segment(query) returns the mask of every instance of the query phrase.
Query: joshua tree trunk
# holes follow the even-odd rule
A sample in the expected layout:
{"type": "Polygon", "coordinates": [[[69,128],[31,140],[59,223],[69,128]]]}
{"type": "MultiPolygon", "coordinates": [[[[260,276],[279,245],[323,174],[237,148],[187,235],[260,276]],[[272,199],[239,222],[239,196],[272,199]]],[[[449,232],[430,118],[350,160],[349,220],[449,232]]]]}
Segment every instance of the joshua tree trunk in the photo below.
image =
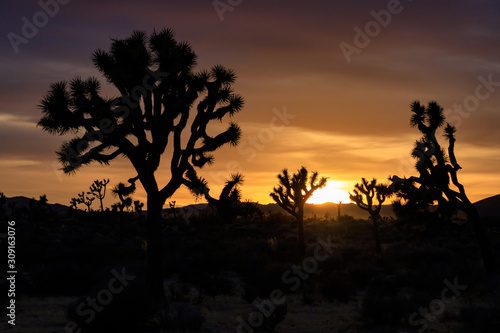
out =
{"type": "Polygon", "coordinates": [[[374,232],[375,244],[378,255],[381,255],[382,251],[381,250],[381,246],[379,234],[379,228],[378,223],[379,215],[377,214],[373,214],[371,215],[373,222],[374,232]]]}
{"type": "Polygon", "coordinates": [[[469,204],[464,204],[463,210],[466,212],[467,216],[473,227],[476,236],[480,251],[486,271],[490,274],[496,272],[496,266],[495,261],[493,256],[488,238],[486,229],[479,215],[475,206],[471,203],[469,204]]]}
{"type": "Polygon", "coordinates": [[[147,277],[150,284],[150,294],[161,299],[163,296],[163,282],[162,269],[163,265],[162,256],[162,241],[161,230],[162,206],[163,206],[158,194],[154,195],[148,194],[147,207],[147,277]]]}
{"type": "Polygon", "coordinates": [[[123,245],[123,206],[120,206],[119,221],[119,226],[120,230],[119,231],[119,244],[122,245],[123,245]]]}
{"type": "Polygon", "coordinates": [[[299,254],[300,256],[304,256],[306,252],[305,238],[304,234],[303,217],[304,213],[303,210],[303,206],[300,206],[298,212],[297,216],[298,230],[299,254]]]}
{"type": "Polygon", "coordinates": [[[282,175],[278,175],[281,185],[273,189],[273,193],[270,194],[280,207],[296,218],[298,225],[299,256],[304,256],[306,251],[303,222],[304,210],[304,205],[310,197],[316,190],[325,186],[328,178],[323,177],[318,180],[318,172],[313,172],[309,179],[307,168],[303,167],[297,172],[290,177],[287,169],[284,169],[282,175]],[[310,187],[308,190],[308,182],[310,187]]]}

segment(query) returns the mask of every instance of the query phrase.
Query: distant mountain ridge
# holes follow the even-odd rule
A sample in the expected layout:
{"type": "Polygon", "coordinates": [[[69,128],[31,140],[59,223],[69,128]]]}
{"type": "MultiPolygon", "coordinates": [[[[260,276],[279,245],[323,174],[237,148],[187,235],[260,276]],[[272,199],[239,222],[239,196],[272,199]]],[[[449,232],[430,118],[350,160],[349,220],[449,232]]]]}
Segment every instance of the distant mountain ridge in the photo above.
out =
{"type": "MultiPolygon", "coordinates": [[[[306,204],[304,213],[306,218],[310,218],[316,216],[318,218],[325,217],[325,214],[329,214],[333,219],[338,216],[337,204],[331,202],[322,204],[306,204]]],[[[478,211],[481,216],[496,216],[500,217],[500,194],[480,200],[474,203],[478,211]]],[[[341,204],[341,215],[350,215],[357,219],[365,219],[369,216],[368,212],[361,209],[354,203],[341,204]]],[[[8,204],[15,203],[15,208],[21,210],[25,207],[28,208],[31,199],[23,196],[15,196],[17,197],[7,198],[6,203],[3,207],[6,215],[11,215],[11,210],[8,204]]],[[[176,210],[182,212],[184,211],[188,214],[196,213],[204,210],[208,208],[208,203],[199,203],[176,208],[176,210]]],[[[54,212],[62,216],[66,214],[70,209],[68,206],[56,203],[56,204],[47,203],[48,207],[54,212]]],[[[263,213],[285,212],[276,204],[257,204],[263,213]]],[[[381,212],[382,216],[395,217],[391,205],[382,205],[381,212]]],[[[171,209],[165,208],[163,210],[165,214],[171,209]]]]}
{"type": "Polygon", "coordinates": [[[500,217],[500,194],[498,195],[497,195],[480,200],[474,203],[478,211],[481,216],[496,216],[500,217]]]}

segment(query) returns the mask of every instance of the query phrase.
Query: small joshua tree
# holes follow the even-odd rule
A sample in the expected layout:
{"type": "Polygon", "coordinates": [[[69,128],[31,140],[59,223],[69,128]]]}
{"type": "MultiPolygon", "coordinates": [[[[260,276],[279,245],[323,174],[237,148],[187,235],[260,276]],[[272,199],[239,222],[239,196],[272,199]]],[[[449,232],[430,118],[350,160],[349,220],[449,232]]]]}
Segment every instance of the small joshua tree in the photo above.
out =
{"type": "Polygon", "coordinates": [[[429,208],[435,202],[439,203],[435,214],[443,221],[450,220],[452,214],[458,210],[465,212],[474,229],[485,268],[490,273],[495,270],[495,263],[487,235],[486,229],[481,220],[476,208],[467,197],[464,187],[458,180],[458,172],[461,168],[457,161],[455,154],[455,127],[447,123],[444,129],[448,145],[447,152],[438,142],[436,132],[446,123],[442,108],[437,102],[430,102],[427,107],[416,101],[411,104],[412,115],[410,124],[422,133],[422,138],[415,143],[412,155],[417,161],[416,168],[419,173],[418,177],[413,176],[407,179],[395,176],[391,177],[393,189],[398,190],[397,194],[400,199],[399,207],[412,203],[410,198],[418,198],[419,202],[412,204],[421,207],[429,208]]]}
{"type": "Polygon", "coordinates": [[[143,207],[144,207],[144,203],[143,203],[138,200],[136,200],[133,202],[134,206],[134,210],[139,213],[139,216],[141,216],[143,207]]]}
{"type": "Polygon", "coordinates": [[[356,184],[352,194],[349,192],[350,199],[356,203],[358,207],[368,212],[372,220],[374,233],[376,250],[379,255],[381,254],[381,247],[378,222],[381,219],[380,212],[383,202],[391,195],[391,191],[388,185],[382,184],[377,184],[375,177],[369,182],[364,178],[362,178],[362,182],[356,184]],[[377,203],[373,202],[376,198],[377,203]]]}
{"type": "Polygon", "coordinates": [[[92,203],[95,199],[95,196],[87,196],[86,197],[85,192],[82,192],[78,194],[77,202],[83,204],[87,206],[88,213],[89,211],[90,213],[92,203]]]}
{"type": "MultiPolygon", "coordinates": [[[[120,202],[118,208],[121,214],[124,209],[132,205],[132,198],[129,196],[134,193],[136,189],[135,182],[136,178],[133,178],[128,181],[132,184],[128,186],[121,182],[118,184],[111,190],[113,194],[119,198],[120,202]]],[[[120,233],[119,238],[120,244],[123,244],[123,218],[121,215],[119,219],[120,227],[120,233]]]]}
{"type": "Polygon", "coordinates": [[[173,214],[174,218],[174,222],[176,222],[176,211],[175,204],[176,206],[176,201],[170,201],[169,204],[169,206],[173,214]]]}
{"type": "Polygon", "coordinates": [[[135,192],[136,188],[135,183],[130,180],[128,181],[132,184],[128,186],[121,182],[115,186],[112,190],[112,193],[119,198],[120,202],[120,207],[119,205],[120,212],[123,212],[124,208],[129,207],[132,205],[132,198],[129,196],[131,195],[135,192]]]}
{"type": "Polygon", "coordinates": [[[232,174],[230,179],[226,181],[226,183],[220,194],[218,199],[216,199],[209,194],[209,189],[205,186],[203,193],[205,198],[211,207],[215,208],[216,211],[219,217],[220,216],[222,220],[231,222],[235,220],[237,216],[241,213],[242,204],[241,203],[241,194],[240,187],[243,182],[243,175],[239,173],[235,173],[237,174],[232,174]]]}
{"type": "Polygon", "coordinates": [[[78,206],[79,202],[77,198],[71,198],[70,203],[70,207],[71,209],[75,209],[76,210],[77,208],[77,204],[78,206]]]}
{"type": "Polygon", "coordinates": [[[96,198],[100,200],[100,201],[101,212],[104,211],[103,204],[103,200],[106,194],[106,187],[109,182],[109,179],[103,179],[102,181],[96,180],[94,182],[90,187],[90,192],[86,193],[88,194],[92,194],[96,198]]]}
{"type": "Polygon", "coordinates": [[[318,172],[312,172],[310,178],[307,170],[305,167],[301,167],[301,169],[296,173],[291,176],[290,177],[286,168],[278,176],[280,184],[274,188],[272,193],[270,195],[277,204],[287,212],[297,219],[298,227],[299,249],[300,255],[305,255],[305,241],[303,224],[304,206],[307,201],[316,190],[325,186],[327,182],[327,178],[323,177],[318,179],[318,172]]]}

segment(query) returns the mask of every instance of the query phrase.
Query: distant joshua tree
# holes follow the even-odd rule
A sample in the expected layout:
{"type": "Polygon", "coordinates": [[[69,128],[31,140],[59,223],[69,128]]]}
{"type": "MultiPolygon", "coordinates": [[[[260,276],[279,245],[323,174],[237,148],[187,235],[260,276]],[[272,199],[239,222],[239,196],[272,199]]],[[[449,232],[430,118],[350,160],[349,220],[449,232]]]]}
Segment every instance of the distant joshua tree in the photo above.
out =
{"type": "Polygon", "coordinates": [[[399,206],[403,207],[409,204],[415,207],[428,207],[437,201],[438,207],[435,214],[443,220],[450,220],[452,214],[458,210],[465,212],[474,229],[486,270],[491,273],[495,270],[495,264],[486,230],[475,207],[467,197],[464,187],[458,180],[457,172],[462,168],[458,163],[455,154],[455,127],[447,123],[444,130],[448,143],[447,152],[439,143],[436,136],[436,131],[446,123],[442,107],[435,102],[430,102],[427,107],[416,101],[411,104],[411,110],[413,114],[411,118],[411,126],[416,127],[422,133],[422,137],[415,144],[412,155],[417,160],[416,168],[419,173],[419,177],[402,178],[395,176],[391,177],[393,189],[398,190],[397,194],[400,199],[399,206]],[[417,199],[417,203],[411,201],[417,199]]]}
{"type": "Polygon", "coordinates": [[[364,178],[362,178],[362,182],[356,184],[352,194],[349,192],[350,199],[356,203],[358,207],[368,212],[372,220],[373,224],[376,250],[379,255],[381,254],[381,245],[380,241],[378,221],[381,220],[380,212],[383,202],[391,195],[391,191],[388,185],[382,184],[377,184],[375,177],[369,182],[364,178]],[[373,202],[376,198],[377,203],[373,202]]]}
{"type": "Polygon", "coordinates": [[[143,203],[138,200],[136,200],[133,202],[134,206],[134,210],[139,213],[139,217],[140,216],[142,215],[142,210],[144,206],[144,203],[143,203]]]}
{"type": "Polygon", "coordinates": [[[103,199],[105,198],[106,192],[106,187],[110,180],[108,179],[103,179],[102,181],[96,180],[94,182],[90,187],[90,192],[87,193],[93,195],[98,199],[100,200],[101,213],[102,212],[104,211],[103,204],[103,199]]]}
{"type": "Polygon", "coordinates": [[[309,178],[307,168],[303,167],[290,177],[286,168],[278,176],[278,178],[280,183],[278,187],[275,187],[270,195],[277,204],[287,212],[296,218],[298,225],[299,251],[300,255],[305,255],[305,249],[306,251],[303,223],[304,206],[308,199],[312,196],[313,192],[325,186],[327,182],[327,178],[323,177],[318,179],[318,172],[312,172],[309,178]]]}
{"type": "Polygon", "coordinates": [[[2,191],[1,193],[0,191],[0,218],[3,217],[3,216],[5,212],[4,206],[6,202],[7,198],[2,191]]]}
{"type": "MultiPolygon", "coordinates": [[[[111,190],[113,194],[119,198],[120,202],[116,207],[120,210],[120,213],[123,213],[124,209],[132,206],[132,199],[130,196],[135,192],[136,188],[135,183],[135,179],[129,179],[129,183],[132,185],[127,186],[121,182],[119,183],[111,190]]],[[[123,244],[123,214],[120,214],[119,220],[120,230],[119,238],[120,244],[123,244]]]]}
{"type": "Polygon", "coordinates": [[[86,206],[87,206],[87,211],[90,212],[92,203],[96,198],[92,194],[92,196],[85,195],[85,192],[82,192],[78,194],[77,202],[86,206]]]}
{"type": "Polygon", "coordinates": [[[77,209],[77,205],[79,204],[79,200],[76,198],[71,198],[70,203],[70,208],[73,209],[77,209]]]}
{"type": "Polygon", "coordinates": [[[132,198],[129,196],[131,195],[135,192],[136,188],[135,183],[131,182],[131,185],[127,186],[124,183],[120,182],[112,189],[112,193],[119,198],[120,202],[119,209],[122,213],[124,209],[132,206],[132,198]]]}
{"type": "Polygon", "coordinates": [[[197,169],[214,162],[213,152],[226,145],[237,145],[242,132],[236,123],[230,122],[226,130],[212,136],[215,130],[208,125],[230,117],[243,108],[243,98],[234,93],[233,87],[236,77],[234,72],[218,64],[207,71],[193,72],[198,58],[188,43],[175,41],[172,30],[163,30],[147,36],[142,32],[136,31],[127,39],[114,39],[109,52],[99,49],[93,53],[93,64],[119,92],[117,98],[107,98],[102,95],[100,82],[94,78],[85,79],[75,78],[70,83],[60,82],[53,84],[41,103],[41,108],[44,114],[38,125],[51,134],[77,133],[74,138],[63,144],[58,154],[65,173],[76,172],[80,167],[96,162],[106,165],[118,156],[124,156],[131,162],[147,194],[147,273],[151,297],[163,298],[161,214],[164,203],[183,185],[193,189],[198,180],[197,169]],[[168,163],[170,178],[164,186],[157,183],[156,173],[159,169],[161,158],[168,150],[170,158],[168,163]]]}
{"type": "Polygon", "coordinates": [[[205,198],[211,207],[215,208],[217,215],[221,217],[222,220],[230,222],[235,220],[238,215],[242,212],[241,194],[240,187],[244,180],[243,174],[237,173],[236,174],[232,174],[230,179],[226,181],[226,183],[220,194],[218,199],[216,199],[210,195],[209,190],[205,185],[203,192],[205,198]]]}

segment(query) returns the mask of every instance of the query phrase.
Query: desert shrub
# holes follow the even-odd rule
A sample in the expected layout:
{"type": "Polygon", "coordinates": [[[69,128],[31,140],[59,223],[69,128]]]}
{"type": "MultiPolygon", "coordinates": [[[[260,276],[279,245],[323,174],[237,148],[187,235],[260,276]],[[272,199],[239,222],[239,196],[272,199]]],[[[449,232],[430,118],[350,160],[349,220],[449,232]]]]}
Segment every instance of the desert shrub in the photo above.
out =
{"type": "Polygon", "coordinates": [[[251,303],[256,297],[264,298],[269,296],[274,289],[279,289],[285,291],[290,290],[290,285],[285,284],[282,278],[284,273],[291,268],[291,265],[283,264],[273,264],[260,271],[255,271],[251,274],[248,275],[243,278],[244,286],[243,285],[244,291],[243,299],[251,303]]]}
{"type": "Polygon", "coordinates": [[[189,331],[201,331],[202,327],[206,320],[206,319],[199,307],[188,303],[171,303],[161,312],[160,321],[160,328],[165,329],[169,332],[176,331],[184,332],[189,331]]]}
{"type": "Polygon", "coordinates": [[[273,259],[280,262],[287,261],[296,260],[297,257],[298,239],[297,235],[293,234],[287,234],[289,235],[284,235],[280,237],[277,237],[276,242],[277,244],[276,249],[273,254],[273,259]]]}
{"type": "Polygon", "coordinates": [[[468,329],[467,332],[473,331],[476,332],[495,333],[500,331],[500,319],[498,315],[500,312],[500,308],[498,304],[494,304],[490,306],[470,306],[464,307],[460,309],[460,315],[458,319],[462,321],[468,329]]]}
{"type": "Polygon", "coordinates": [[[364,263],[362,264],[356,264],[352,266],[349,270],[349,278],[352,283],[360,288],[365,288],[370,282],[378,273],[379,269],[374,264],[370,263],[364,263]]]}
{"type": "Polygon", "coordinates": [[[428,304],[428,302],[424,303],[412,297],[408,297],[400,295],[388,295],[378,290],[370,289],[365,296],[361,307],[362,319],[365,324],[387,325],[391,326],[398,325],[406,325],[410,314],[423,304],[428,304]]]}
{"type": "Polygon", "coordinates": [[[146,324],[149,317],[155,313],[155,302],[147,297],[147,282],[138,278],[129,282],[120,292],[112,294],[112,298],[108,299],[103,303],[97,303],[100,307],[101,311],[94,311],[88,300],[92,299],[98,302],[103,290],[108,288],[109,282],[112,277],[108,275],[108,279],[98,284],[96,288],[86,296],[82,297],[70,305],[67,310],[68,319],[75,323],[84,332],[136,332],[142,330],[146,324]]]}
{"type": "Polygon", "coordinates": [[[322,275],[319,284],[321,292],[330,303],[336,300],[343,302],[349,301],[349,298],[355,290],[352,282],[348,274],[339,271],[335,271],[330,274],[326,275],[322,275]]]}
{"type": "MultiPolygon", "coordinates": [[[[286,301],[281,304],[274,304],[269,298],[264,300],[258,300],[257,304],[261,303],[262,304],[273,304],[273,309],[267,311],[271,312],[262,316],[263,322],[261,326],[255,329],[259,332],[267,332],[271,333],[275,332],[276,326],[285,319],[288,311],[286,301]]],[[[253,309],[255,313],[258,313],[262,310],[254,304],[253,309]]]]}
{"type": "Polygon", "coordinates": [[[87,289],[89,283],[93,278],[94,270],[89,267],[75,264],[61,263],[53,263],[49,264],[39,264],[33,267],[26,279],[27,287],[27,291],[28,291],[36,295],[59,295],[70,296],[83,294],[87,289]]]}
{"type": "Polygon", "coordinates": [[[203,293],[208,296],[227,295],[231,295],[233,291],[233,285],[231,280],[221,272],[219,273],[210,273],[201,271],[197,271],[189,270],[181,273],[180,278],[183,282],[188,282],[194,285],[198,289],[203,290],[203,293]]]}

